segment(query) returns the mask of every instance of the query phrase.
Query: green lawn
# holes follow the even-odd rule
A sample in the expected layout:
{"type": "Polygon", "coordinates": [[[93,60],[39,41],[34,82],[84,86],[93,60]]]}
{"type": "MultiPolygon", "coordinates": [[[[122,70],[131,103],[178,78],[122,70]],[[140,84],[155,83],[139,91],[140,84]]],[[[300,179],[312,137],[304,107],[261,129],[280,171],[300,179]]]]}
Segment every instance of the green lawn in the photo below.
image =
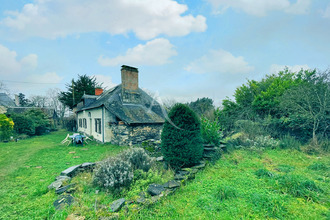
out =
{"type": "MultiPolygon", "coordinates": [[[[147,205],[141,210],[135,209],[136,205],[132,205],[128,213],[123,209],[119,214],[120,219],[329,219],[330,215],[329,188],[330,190],[329,175],[330,159],[329,154],[315,155],[308,155],[302,152],[294,150],[267,150],[260,152],[245,150],[238,150],[223,155],[221,159],[214,164],[210,164],[202,171],[196,175],[196,179],[189,182],[171,195],[152,205],[147,205]]],[[[70,208],[58,211],[54,210],[53,203],[58,197],[53,191],[48,191],[47,187],[61,171],[71,166],[87,162],[98,161],[110,155],[116,154],[126,148],[109,145],[88,144],[84,147],[66,146],[61,145],[60,141],[66,136],[67,132],[60,131],[51,134],[20,141],[16,143],[0,143],[0,219],[65,219],[68,215],[73,213],[78,216],[83,216],[87,219],[97,219],[113,215],[109,211],[109,206],[113,200],[123,195],[128,199],[134,199],[141,190],[145,190],[150,181],[159,183],[166,181],[161,174],[149,172],[147,178],[139,180],[139,184],[131,187],[131,192],[125,191],[121,195],[98,191],[96,187],[91,184],[91,173],[84,173],[77,176],[71,181],[78,184],[74,194],[75,202],[70,208]]]]}
{"type": "Polygon", "coordinates": [[[101,160],[107,156],[115,154],[125,148],[106,144],[104,145],[93,143],[81,147],[71,146],[66,147],[60,143],[65,137],[68,132],[62,131],[58,131],[47,135],[35,137],[17,142],[5,143],[0,143],[0,214],[0,219],[43,219],[52,218],[56,212],[52,204],[57,198],[54,192],[49,192],[47,186],[54,181],[54,178],[59,175],[61,171],[71,166],[87,162],[93,162],[101,160]]]}
{"type": "Polygon", "coordinates": [[[197,174],[196,179],[186,185],[173,195],[166,198],[154,205],[143,210],[139,214],[135,214],[128,216],[132,219],[140,218],[143,219],[329,219],[330,215],[329,210],[330,206],[329,199],[329,192],[330,188],[329,177],[330,158],[329,155],[323,155],[311,156],[298,151],[284,150],[267,150],[262,153],[258,153],[245,150],[238,150],[232,153],[224,155],[215,165],[207,167],[205,170],[197,174]],[[271,176],[259,176],[256,174],[258,170],[268,170],[271,176]],[[309,180],[314,181],[317,189],[305,183],[310,183],[309,180]]]}

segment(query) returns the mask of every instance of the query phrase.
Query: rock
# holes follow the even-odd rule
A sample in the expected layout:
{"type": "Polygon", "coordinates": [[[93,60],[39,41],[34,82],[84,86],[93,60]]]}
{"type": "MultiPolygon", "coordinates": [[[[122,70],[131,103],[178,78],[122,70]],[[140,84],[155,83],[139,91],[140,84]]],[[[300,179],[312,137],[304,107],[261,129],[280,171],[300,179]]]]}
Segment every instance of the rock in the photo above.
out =
{"type": "Polygon", "coordinates": [[[73,177],[74,176],[76,172],[79,168],[81,165],[75,165],[77,166],[73,166],[63,171],[62,171],[60,175],[65,176],[73,177]]]}
{"type": "Polygon", "coordinates": [[[212,144],[204,144],[203,147],[206,148],[213,148],[216,147],[212,144]]]}
{"type": "Polygon", "coordinates": [[[61,196],[61,198],[60,198],[53,203],[54,206],[56,210],[58,210],[63,209],[66,205],[70,206],[74,201],[74,198],[70,195],[63,195],[65,196],[61,196]]]}
{"type": "Polygon", "coordinates": [[[76,184],[71,184],[60,188],[55,191],[56,194],[61,194],[65,192],[71,187],[75,185],[76,184]]]}
{"type": "Polygon", "coordinates": [[[56,180],[64,182],[66,181],[70,181],[72,179],[70,177],[66,176],[60,176],[62,175],[58,176],[54,179],[56,180]]]}
{"type": "Polygon", "coordinates": [[[142,197],[140,197],[135,201],[140,204],[144,204],[146,202],[146,198],[142,197]]]}
{"type": "Polygon", "coordinates": [[[164,185],[165,188],[171,188],[169,189],[180,187],[180,183],[174,180],[171,180],[166,183],[164,185]]]}
{"type": "Polygon", "coordinates": [[[157,162],[161,162],[164,161],[164,157],[162,156],[158,157],[156,159],[157,162]]]}
{"type": "Polygon", "coordinates": [[[122,199],[119,199],[115,201],[111,204],[110,208],[112,212],[116,212],[120,210],[124,205],[126,201],[125,198],[120,198],[122,199]]]}
{"type": "Polygon", "coordinates": [[[189,178],[185,175],[180,174],[176,174],[174,177],[174,180],[181,180],[179,181],[184,180],[188,179],[189,178]]]}
{"type": "Polygon", "coordinates": [[[208,152],[209,151],[215,151],[217,149],[213,147],[212,148],[208,147],[204,147],[204,151],[208,152]]]}
{"type": "Polygon", "coordinates": [[[147,190],[147,191],[151,196],[155,196],[161,194],[165,189],[162,185],[156,184],[150,184],[147,190]]]}
{"type": "Polygon", "coordinates": [[[201,161],[200,164],[196,165],[190,168],[193,169],[200,169],[204,168],[206,164],[204,163],[206,162],[201,161]]]}
{"type": "Polygon", "coordinates": [[[85,170],[92,169],[94,168],[96,164],[94,163],[93,163],[88,162],[81,164],[81,168],[85,170]]]}
{"type": "Polygon", "coordinates": [[[158,195],[156,196],[152,196],[150,200],[152,202],[150,203],[155,203],[159,200],[160,200],[161,197],[158,195]]]}
{"type": "Polygon", "coordinates": [[[62,186],[62,181],[60,180],[56,180],[58,181],[55,181],[48,186],[49,191],[50,190],[53,189],[57,190],[58,189],[62,186]]]}

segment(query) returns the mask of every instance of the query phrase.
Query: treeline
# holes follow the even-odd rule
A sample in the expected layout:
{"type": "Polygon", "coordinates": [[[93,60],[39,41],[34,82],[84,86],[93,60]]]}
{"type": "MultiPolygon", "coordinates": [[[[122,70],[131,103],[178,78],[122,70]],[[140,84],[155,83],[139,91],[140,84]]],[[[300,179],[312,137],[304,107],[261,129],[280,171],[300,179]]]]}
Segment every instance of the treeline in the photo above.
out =
{"type": "MultiPolygon", "coordinates": [[[[222,101],[222,106],[216,109],[213,104],[213,100],[209,98],[203,98],[186,104],[201,116],[201,122],[216,123],[224,135],[228,137],[238,132],[242,132],[248,134],[248,138],[254,138],[258,136],[267,136],[279,139],[289,137],[304,143],[310,142],[317,145],[321,141],[326,141],[326,145],[330,144],[328,142],[330,126],[330,70],[323,71],[311,70],[306,70],[298,72],[292,72],[286,69],[276,74],[267,75],[259,81],[253,80],[249,80],[244,84],[236,89],[232,100],[228,98],[222,101]]],[[[324,146],[328,149],[330,147],[324,146]]]]}

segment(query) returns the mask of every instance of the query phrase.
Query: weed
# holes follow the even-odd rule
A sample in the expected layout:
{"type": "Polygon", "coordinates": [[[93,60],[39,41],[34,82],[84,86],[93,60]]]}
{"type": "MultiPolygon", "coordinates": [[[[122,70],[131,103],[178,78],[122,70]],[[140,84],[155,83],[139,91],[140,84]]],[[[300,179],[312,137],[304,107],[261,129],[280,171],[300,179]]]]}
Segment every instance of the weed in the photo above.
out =
{"type": "Polygon", "coordinates": [[[238,197],[238,190],[237,192],[236,188],[230,186],[222,185],[217,189],[217,191],[215,195],[216,199],[217,199],[221,201],[231,199],[229,198],[234,198],[238,197]]]}
{"type": "Polygon", "coordinates": [[[317,201],[318,194],[316,194],[324,191],[316,185],[314,181],[308,179],[301,176],[286,174],[288,175],[278,176],[277,179],[276,179],[280,188],[280,189],[283,193],[287,193],[290,194],[295,197],[300,197],[309,200],[317,201]]]}
{"type": "Polygon", "coordinates": [[[272,218],[283,218],[287,211],[284,200],[278,195],[267,194],[259,193],[254,193],[250,195],[250,200],[253,205],[255,211],[260,212],[265,212],[265,217],[272,218]]]}
{"type": "Polygon", "coordinates": [[[288,165],[284,164],[280,164],[277,169],[277,170],[281,172],[288,173],[294,170],[295,168],[295,167],[288,165]]]}
{"type": "Polygon", "coordinates": [[[259,177],[259,178],[264,177],[268,177],[270,178],[275,176],[274,174],[266,169],[258,169],[255,173],[255,175],[259,177]]]}
{"type": "Polygon", "coordinates": [[[307,168],[311,170],[320,171],[320,170],[325,171],[329,169],[329,167],[325,164],[321,162],[314,162],[314,163],[307,167],[307,168]]]}
{"type": "Polygon", "coordinates": [[[289,135],[284,136],[280,141],[279,144],[279,148],[284,149],[293,149],[300,150],[300,146],[301,144],[298,140],[293,137],[289,135]]]}

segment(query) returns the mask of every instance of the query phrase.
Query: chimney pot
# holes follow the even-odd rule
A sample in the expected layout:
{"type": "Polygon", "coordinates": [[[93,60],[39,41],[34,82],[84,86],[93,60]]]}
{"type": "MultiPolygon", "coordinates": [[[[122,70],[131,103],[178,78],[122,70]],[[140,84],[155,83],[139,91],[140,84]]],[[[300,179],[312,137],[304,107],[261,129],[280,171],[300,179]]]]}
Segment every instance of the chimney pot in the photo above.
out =
{"type": "Polygon", "coordinates": [[[103,93],[103,89],[101,88],[95,88],[95,95],[98,96],[102,94],[103,93]]]}

